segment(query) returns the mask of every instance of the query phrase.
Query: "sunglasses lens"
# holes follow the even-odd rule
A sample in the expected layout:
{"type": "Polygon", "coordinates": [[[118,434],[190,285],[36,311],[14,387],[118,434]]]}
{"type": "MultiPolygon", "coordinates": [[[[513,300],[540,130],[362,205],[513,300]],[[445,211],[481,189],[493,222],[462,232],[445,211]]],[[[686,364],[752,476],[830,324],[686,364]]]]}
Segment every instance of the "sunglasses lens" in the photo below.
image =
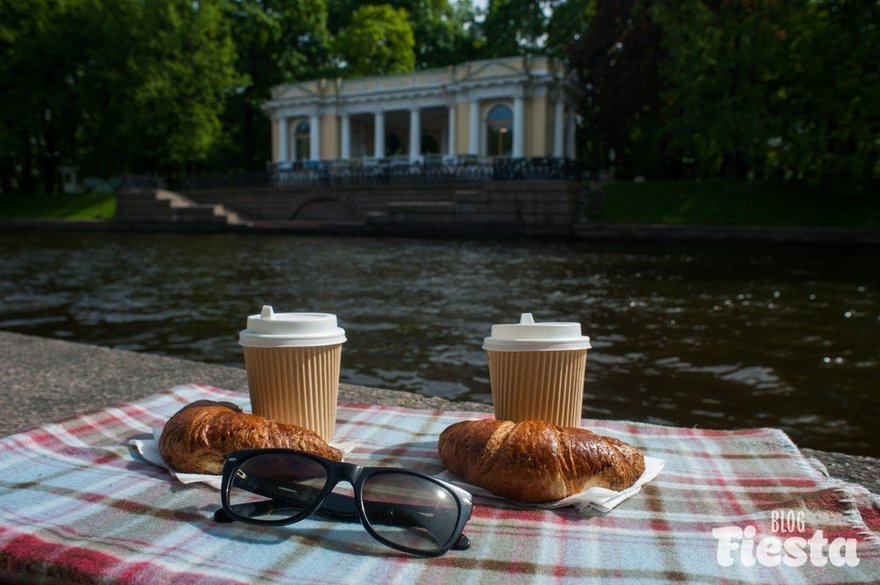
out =
{"type": "Polygon", "coordinates": [[[316,500],[327,482],[329,472],[319,463],[311,459],[288,453],[269,453],[249,457],[232,471],[227,498],[232,511],[240,516],[253,520],[270,522],[275,521],[289,521],[302,515],[316,500]]]}
{"type": "Polygon", "coordinates": [[[397,545],[425,552],[439,551],[451,541],[455,534],[459,516],[459,507],[456,499],[451,492],[441,485],[423,477],[398,472],[372,474],[363,484],[362,493],[366,518],[374,531],[384,539],[397,545]]]}

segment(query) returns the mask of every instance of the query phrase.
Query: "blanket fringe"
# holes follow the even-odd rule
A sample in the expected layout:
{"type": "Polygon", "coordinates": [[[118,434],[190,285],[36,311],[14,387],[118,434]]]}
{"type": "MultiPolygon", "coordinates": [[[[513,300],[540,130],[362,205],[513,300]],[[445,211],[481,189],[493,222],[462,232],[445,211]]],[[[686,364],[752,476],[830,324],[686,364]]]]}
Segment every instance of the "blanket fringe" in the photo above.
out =
{"type": "Polygon", "coordinates": [[[862,538],[874,548],[880,549],[880,535],[870,529],[865,522],[859,510],[858,504],[853,493],[853,489],[865,490],[870,501],[875,505],[880,506],[880,497],[868,492],[862,486],[832,479],[830,486],[839,497],[839,501],[845,505],[843,512],[843,516],[851,528],[857,532],[862,538]]]}

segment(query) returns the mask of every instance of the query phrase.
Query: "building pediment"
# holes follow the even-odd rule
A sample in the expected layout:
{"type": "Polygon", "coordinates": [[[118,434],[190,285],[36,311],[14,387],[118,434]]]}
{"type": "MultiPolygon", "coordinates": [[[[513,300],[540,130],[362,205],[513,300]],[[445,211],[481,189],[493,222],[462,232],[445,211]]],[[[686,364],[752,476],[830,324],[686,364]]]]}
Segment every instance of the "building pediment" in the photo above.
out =
{"type": "Polygon", "coordinates": [[[459,81],[465,81],[488,80],[507,77],[523,75],[527,71],[522,65],[522,59],[517,58],[515,59],[495,60],[471,63],[468,68],[463,71],[464,75],[460,77],[459,81]]]}
{"type": "Polygon", "coordinates": [[[477,89],[510,85],[511,91],[521,93],[537,86],[565,82],[565,78],[558,64],[546,57],[511,57],[499,59],[467,62],[454,66],[400,74],[336,80],[320,79],[276,86],[272,91],[272,99],[264,107],[268,111],[301,106],[328,106],[336,104],[395,101],[425,98],[435,102],[438,96],[449,98],[477,89]]]}
{"type": "Polygon", "coordinates": [[[313,99],[322,97],[326,92],[327,81],[323,79],[315,80],[275,86],[271,91],[272,100],[282,100],[313,99]]]}

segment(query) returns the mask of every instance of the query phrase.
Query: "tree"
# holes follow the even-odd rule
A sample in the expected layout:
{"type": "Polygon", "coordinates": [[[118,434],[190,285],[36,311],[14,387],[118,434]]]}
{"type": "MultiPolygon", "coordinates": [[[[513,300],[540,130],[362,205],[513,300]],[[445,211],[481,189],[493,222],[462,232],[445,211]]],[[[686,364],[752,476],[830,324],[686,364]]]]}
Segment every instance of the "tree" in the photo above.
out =
{"type": "Polygon", "coordinates": [[[662,31],[650,17],[650,0],[597,0],[595,14],[583,36],[571,45],[568,53],[572,66],[578,73],[583,91],[581,112],[588,141],[582,145],[589,166],[597,170],[613,166],[625,175],[643,174],[662,176],[671,173],[658,132],[662,124],[658,91],[663,82],[659,74],[662,31]]]}
{"type": "Polygon", "coordinates": [[[596,9],[596,0],[566,0],[554,6],[552,13],[547,24],[546,52],[557,59],[567,59],[569,51],[574,43],[579,42],[588,29],[595,15],[596,9]]]}
{"type": "Polygon", "coordinates": [[[35,191],[38,174],[35,161],[42,149],[38,142],[44,122],[34,111],[36,105],[46,97],[37,80],[49,69],[34,59],[40,40],[44,40],[52,19],[46,3],[36,0],[0,0],[0,186],[4,194],[16,190],[35,191]]]}
{"type": "Polygon", "coordinates": [[[484,57],[497,58],[518,55],[542,53],[549,20],[548,15],[552,5],[546,0],[490,0],[482,28],[485,39],[484,57]]]}
{"type": "Polygon", "coordinates": [[[144,20],[139,30],[139,59],[135,74],[138,82],[134,97],[141,149],[136,161],[139,167],[169,172],[183,172],[206,160],[223,132],[220,122],[225,97],[241,81],[234,69],[235,51],[228,25],[221,9],[221,0],[203,0],[197,3],[187,0],[147,0],[144,4],[144,20]]]}
{"type": "Polygon", "coordinates": [[[271,87],[281,83],[333,74],[330,34],[327,29],[327,6],[324,0],[303,0],[296,2],[281,0],[230,0],[226,5],[236,51],[235,69],[241,74],[242,82],[227,98],[223,115],[224,140],[215,153],[214,163],[225,168],[261,170],[270,156],[269,136],[270,132],[269,120],[262,111],[262,105],[269,99],[271,87]]]}
{"type": "Polygon", "coordinates": [[[702,176],[771,177],[804,179],[816,185],[853,187],[863,191],[880,179],[880,75],[875,62],[880,50],[880,7],[873,3],[839,0],[821,0],[805,3],[796,0],[711,2],[694,0],[686,3],[665,1],[654,7],[654,18],[663,27],[665,60],[661,71],[667,83],[662,93],[666,133],[670,138],[670,152],[693,163],[702,176]]]}
{"type": "Polygon", "coordinates": [[[101,0],[69,0],[63,1],[27,0],[23,2],[2,2],[2,21],[6,33],[0,75],[3,90],[0,94],[0,110],[3,152],[0,156],[4,192],[15,189],[27,192],[56,190],[59,165],[63,164],[83,166],[91,172],[118,168],[128,146],[124,140],[113,140],[111,136],[122,136],[125,127],[124,116],[130,116],[130,107],[125,107],[130,97],[130,33],[139,16],[134,2],[107,3],[101,0]],[[105,150],[100,156],[92,154],[97,147],[105,150]]]}
{"type": "Polygon", "coordinates": [[[773,103],[775,93],[782,89],[778,72],[783,60],[777,36],[786,25],[785,2],[767,3],[758,8],[757,3],[738,1],[713,4],[697,2],[657,4],[653,15],[663,28],[665,36],[665,59],[662,70],[667,83],[663,93],[666,132],[670,138],[671,152],[693,162],[699,174],[707,176],[723,175],[742,178],[762,159],[768,138],[777,132],[773,103]]]}
{"type": "Polygon", "coordinates": [[[391,4],[407,10],[414,35],[414,49],[417,69],[422,69],[452,65],[477,58],[482,41],[478,28],[474,25],[475,10],[470,0],[458,1],[452,4],[447,0],[411,0],[391,4]]]}
{"type": "Polygon", "coordinates": [[[802,179],[836,193],[861,193],[867,195],[880,193],[880,69],[877,65],[877,57],[880,53],[880,7],[877,3],[840,0],[820,0],[803,5],[795,4],[786,28],[781,30],[778,38],[785,48],[785,56],[779,74],[784,92],[777,92],[775,114],[780,120],[779,133],[768,138],[767,171],[802,179]]]}
{"type": "MultiPolygon", "coordinates": [[[[480,29],[475,25],[476,11],[471,0],[461,0],[453,2],[446,0],[391,0],[385,3],[393,8],[406,10],[407,20],[412,28],[414,39],[415,69],[421,69],[445,66],[477,58],[481,44],[480,29]]],[[[373,4],[372,0],[328,0],[328,28],[333,35],[338,35],[351,24],[353,15],[359,8],[373,4]]]]}
{"type": "Polygon", "coordinates": [[[348,76],[365,76],[369,75],[399,73],[413,71],[415,66],[413,29],[407,20],[407,12],[402,9],[395,9],[388,5],[364,5],[353,12],[351,22],[340,33],[336,40],[336,48],[344,63],[344,73],[348,76]]]}
{"type": "Polygon", "coordinates": [[[84,174],[106,176],[144,169],[135,167],[141,146],[135,96],[141,81],[137,71],[137,63],[142,60],[140,37],[137,30],[144,18],[143,6],[133,1],[115,2],[111,0],[77,0],[70,2],[65,12],[59,13],[49,41],[61,44],[65,57],[58,67],[67,83],[52,89],[66,105],[63,116],[56,116],[63,128],[62,135],[67,137],[61,150],[61,157],[65,163],[79,166],[84,174]]]}
{"type": "Polygon", "coordinates": [[[54,191],[60,164],[79,166],[82,173],[104,175],[150,171],[178,173],[204,162],[222,134],[219,118],[225,96],[238,81],[232,66],[234,48],[220,7],[222,0],[92,0],[29,0],[2,3],[2,49],[0,111],[0,172],[4,191],[54,191]]]}

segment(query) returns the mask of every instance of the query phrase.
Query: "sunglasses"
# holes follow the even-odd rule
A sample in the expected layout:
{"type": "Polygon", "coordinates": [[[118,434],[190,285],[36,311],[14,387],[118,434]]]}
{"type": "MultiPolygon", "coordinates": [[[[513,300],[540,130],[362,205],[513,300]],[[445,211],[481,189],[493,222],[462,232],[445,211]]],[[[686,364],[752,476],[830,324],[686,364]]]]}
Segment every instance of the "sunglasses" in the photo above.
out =
{"type": "Polygon", "coordinates": [[[450,549],[463,550],[469,547],[470,541],[462,532],[473,510],[473,499],[470,493],[446,482],[418,472],[396,468],[367,467],[335,461],[289,449],[255,449],[232,453],[227,457],[223,470],[221,492],[222,509],[215,513],[215,520],[221,522],[237,521],[261,525],[284,525],[298,522],[316,513],[335,520],[360,522],[373,538],[394,549],[426,557],[440,556],[450,549]],[[353,496],[332,491],[343,480],[353,485],[353,496]]]}

